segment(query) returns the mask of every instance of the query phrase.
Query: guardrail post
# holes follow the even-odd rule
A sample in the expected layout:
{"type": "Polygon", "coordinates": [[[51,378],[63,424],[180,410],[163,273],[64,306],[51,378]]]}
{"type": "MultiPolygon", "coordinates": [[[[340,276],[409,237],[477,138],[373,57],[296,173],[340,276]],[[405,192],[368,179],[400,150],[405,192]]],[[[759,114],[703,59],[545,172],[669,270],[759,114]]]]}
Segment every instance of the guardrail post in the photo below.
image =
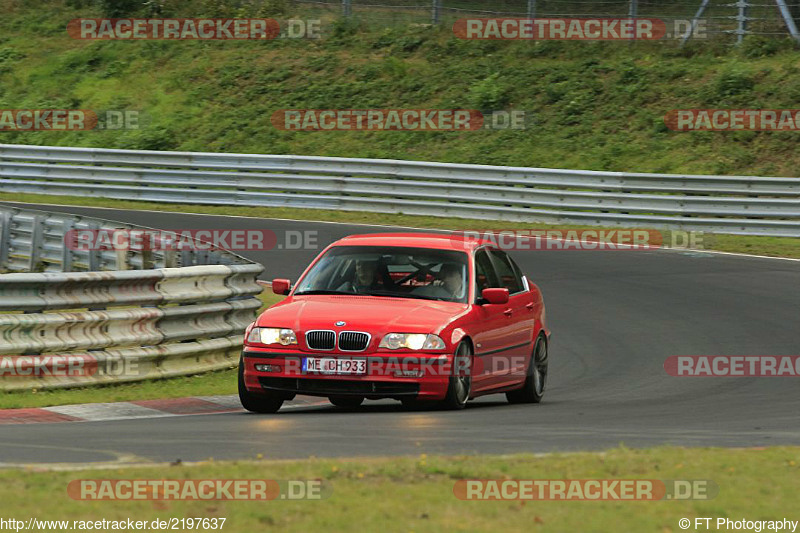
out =
{"type": "Polygon", "coordinates": [[[352,13],[352,9],[351,0],[342,0],[342,15],[345,17],[350,17],[352,13]]]}
{"type": "Polygon", "coordinates": [[[437,25],[440,21],[441,10],[442,4],[442,0],[433,0],[432,11],[432,24],[437,25]]]}
{"type": "Polygon", "coordinates": [[[72,272],[72,250],[71,246],[72,242],[67,241],[76,238],[72,230],[74,230],[74,219],[70,218],[65,218],[62,225],[63,236],[62,239],[62,254],[61,265],[62,272],[72,272]]]}
{"type": "Polygon", "coordinates": [[[629,18],[633,18],[637,17],[638,9],[638,1],[636,0],[630,0],[629,9],[629,18]]]}
{"type": "Polygon", "coordinates": [[[7,268],[11,243],[10,233],[12,222],[12,216],[10,212],[3,210],[0,213],[0,272],[4,271],[7,268]]]}
{"type": "Polygon", "coordinates": [[[536,17],[536,0],[528,0],[527,7],[527,18],[532,19],[536,17]]]}
{"type": "Polygon", "coordinates": [[[41,254],[43,242],[43,220],[41,215],[35,215],[33,218],[33,222],[31,240],[31,248],[28,271],[31,272],[38,272],[42,269],[41,260],[41,254]]]}
{"type": "MultiPolygon", "coordinates": [[[[101,256],[100,255],[101,253],[97,246],[93,246],[87,251],[88,267],[88,271],[100,271],[101,256]]],[[[97,235],[100,229],[100,225],[96,223],[91,225],[91,229],[93,233],[93,235],[97,235]]]]}
{"type": "Polygon", "coordinates": [[[191,250],[180,249],[180,267],[194,266],[192,259],[193,259],[193,254],[191,250]]]}
{"type": "Polygon", "coordinates": [[[149,248],[145,247],[140,252],[142,263],[142,270],[146,270],[155,268],[155,265],[153,257],[153,252],[149,248]]]}
{"type": "Polygon", "coordinates": [[[160,242],[163,250],[164,268],[173,268],[178,266],[178,261],[177,256],[176,245],[174,241],[171,237],[167,236],[162,238],[160,242]]]}

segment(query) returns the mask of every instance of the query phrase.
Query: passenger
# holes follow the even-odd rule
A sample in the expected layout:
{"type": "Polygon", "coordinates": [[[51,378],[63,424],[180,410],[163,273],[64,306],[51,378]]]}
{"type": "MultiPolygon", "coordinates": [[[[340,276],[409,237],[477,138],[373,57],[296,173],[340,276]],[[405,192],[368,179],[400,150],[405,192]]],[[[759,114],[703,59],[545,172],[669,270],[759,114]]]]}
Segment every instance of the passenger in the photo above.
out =
{"type": "Polygon", "coordinates": [[[441,284],[432,283],[428,285],[414,290],[412,294],[435,298],[440,298],[450,300],[460,300],[463,296],[463,285],[462,266],[450,263],[445,263],[441,267],[437,277],[441,280],[441,284]]]}

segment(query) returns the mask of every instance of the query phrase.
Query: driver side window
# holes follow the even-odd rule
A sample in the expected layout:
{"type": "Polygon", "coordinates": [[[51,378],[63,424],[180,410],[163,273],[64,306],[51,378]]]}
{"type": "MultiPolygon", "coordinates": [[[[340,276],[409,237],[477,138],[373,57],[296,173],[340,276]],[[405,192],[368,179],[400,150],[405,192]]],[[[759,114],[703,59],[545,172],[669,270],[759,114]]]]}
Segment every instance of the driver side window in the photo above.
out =
{"type": "Polygon", "coordinates": [[[491,254],[494,260],[493,262],[500,282],[500,286],[508,289],[510,294],[514,294],[525,290],[519,269],[515,267],[510,257],[504,252],[500,250],[492,250],[491,254]]]}

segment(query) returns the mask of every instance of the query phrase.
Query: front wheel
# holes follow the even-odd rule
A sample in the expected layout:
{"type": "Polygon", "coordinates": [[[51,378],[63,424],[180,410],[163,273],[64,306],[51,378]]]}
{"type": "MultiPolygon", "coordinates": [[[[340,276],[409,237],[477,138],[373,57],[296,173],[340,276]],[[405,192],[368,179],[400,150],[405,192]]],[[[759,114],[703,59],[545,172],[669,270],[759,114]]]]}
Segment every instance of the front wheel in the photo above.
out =
{"type": "Polygon", "coordinates": [[[448,389],[445,398],[441,403],[442,408],[453,410],[463,409],[468,401],[471,392],[472,372],[472,351],[471,346],[467,341],[462,341],[458,346],[454,355],[453,364],[453,375],[449,377],[448,389]]]}
{"type": "Polygon", "coordinates": [[[247,391],[244,381],[244,362],[240,357],[238,377],[238,391],[241,404],[246,410],[257,413],[265,413],[263,414],[275,413],[279,410],[283,403],[285,398],[269,391],[265,391],[261,394],[255,394],[247,391]]]}
{"type": "Polygon", "coordinates": [[[537,339],[531,359],[529,364],[525,382],[522,388],[506,393],[507,400],[512,404],[519,403],[540,403],[544,395],[547,376],[548,364],[548,350],[547,343],[544,337],[540,335],[537,339]]]}

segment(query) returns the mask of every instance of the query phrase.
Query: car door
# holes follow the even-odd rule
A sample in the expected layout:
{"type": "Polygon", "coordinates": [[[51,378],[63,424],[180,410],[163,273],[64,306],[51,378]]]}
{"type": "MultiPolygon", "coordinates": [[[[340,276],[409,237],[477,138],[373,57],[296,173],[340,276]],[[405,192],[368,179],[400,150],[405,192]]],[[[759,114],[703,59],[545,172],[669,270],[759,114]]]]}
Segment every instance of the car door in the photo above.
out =
{"type": "Polygon", "coordinates": [[[473,381],[473,388],[477,391],[496,387],[508,372],[506,361],[506,354],[513,349],[513,340],[511,334],[514,327],[513,314],[509,305],[478,305],[481,301],[481,293],[484,288],[496,288],[502,286],[487,248],[479,248],[474,255],[476,322],[473,329],[473,340],[475,344],[475,357],[473,381]]]}
{"type": "Polygon", "coordinates": [[[512,385],[516,383],[524,373],[525,366],[532,351],[533,333],[535,329],[535,321],[536,311],[533,298],[522,275],[521,270],[506,252],[492,248],[489,252],[500,286],[509,289],[509,297],[508,308],[511,314],[508,332],[508,343],[512,347],[502,354],[503,358],[495,361],[498,372],[505,367],[506,373],[498,373],[497,377],[499,386],[512,385]]]}

